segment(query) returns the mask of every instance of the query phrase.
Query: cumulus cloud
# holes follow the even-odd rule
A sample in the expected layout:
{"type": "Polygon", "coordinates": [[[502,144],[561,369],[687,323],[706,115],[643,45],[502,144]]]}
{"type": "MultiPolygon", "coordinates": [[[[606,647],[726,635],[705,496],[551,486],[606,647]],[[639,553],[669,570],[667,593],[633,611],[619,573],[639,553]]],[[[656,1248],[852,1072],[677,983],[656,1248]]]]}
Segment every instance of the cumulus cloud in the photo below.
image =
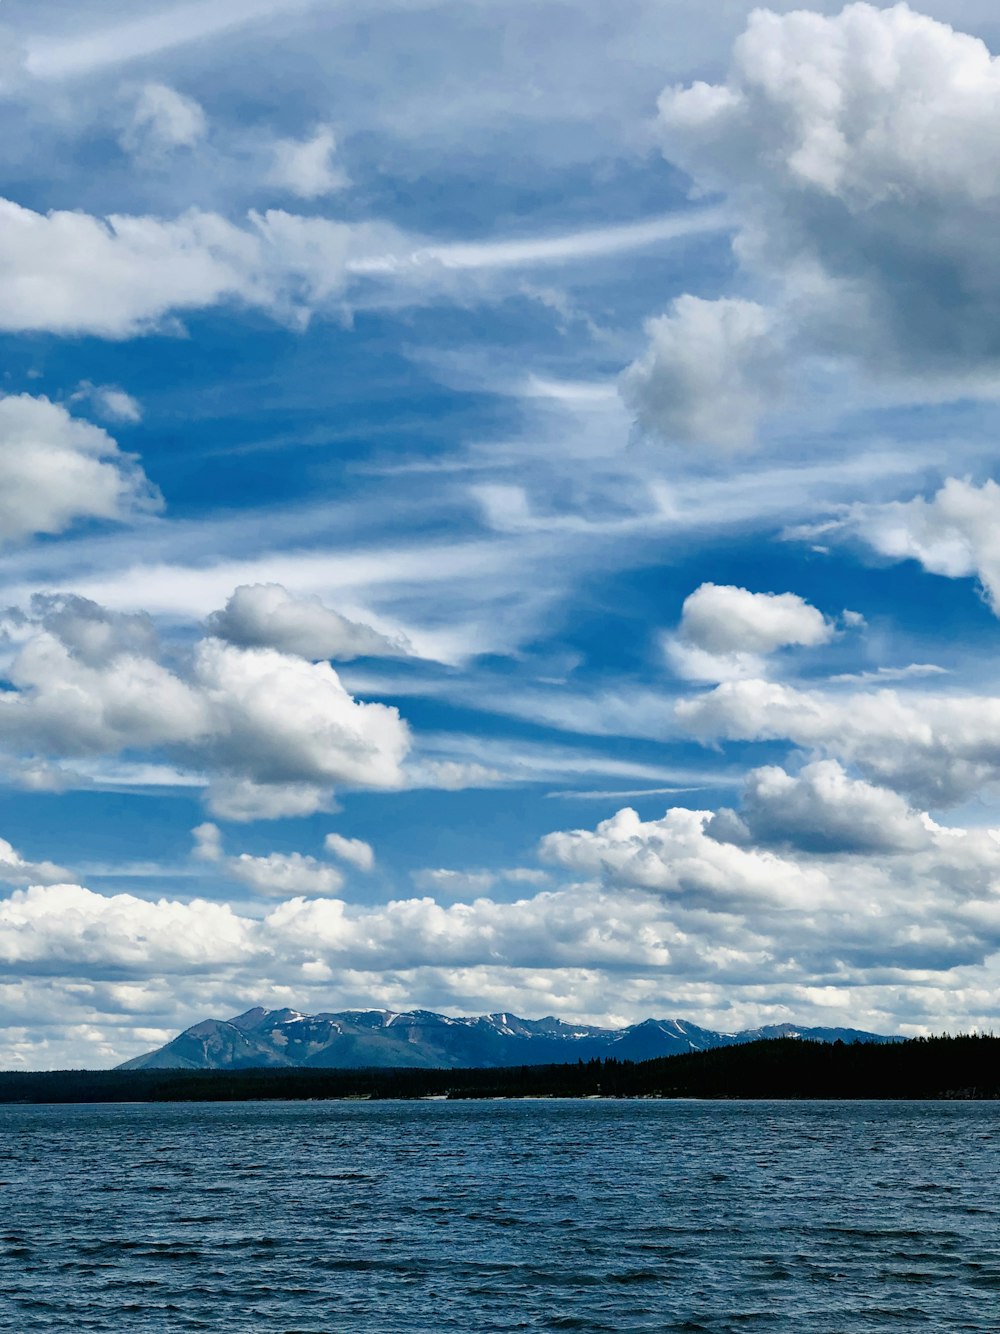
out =
{"type": "Polygon", "coordinates": [[[905,694],[889,689],[867,691],[807,690],[760,679],[724,682],[705,694],[678,702],[674,709],[679,722],[700,740],[784,741],[856,764],[864,776],[932,807],[957,803],[1000,779],[1000,700],[993,697],[914,691],[905,694]]]}
{"type": "Polygon", "coordinates": [[[29,617],[23,618],[26,625],[37,624],[56,638],[75,658],[91,667],[103,666],[124,655],[155,657],[159,650],[158,635],[151,619],[146,613],[126,613],[109,610],[89,599],[69,594],[57,595],[37,594],[31,600],[29,617]]]}
{"type": "Polygon", "coordinates": [[[346,172],[335,160],[337,145],[335,133],[330,125],[320,125],[311,137],[304,140],[279,139],[273,147],[273,163],[268,179],[270,183],[303,199],[311,200],[344,188],[349,182],[346,172]]]}
{"type": "Polygon", "coordinates": [[[360,839],[346,837],[337,833],[328,833],[324,841],[324,849],[330,854],[364,872],[370,872],[375,866],[375,855],[371,845],[360,839]]]}
{"type": "Polygon", "coordinates": [[[279,584],[259,584],[237,587],[222,610],[214,613],[207,621],[211,634],[241,647],[269,647],[312,660],[327,659],[349,661],[358,657],[401,656],[407,653],[406,640],[389,638],[367,625],[351,621],[325,605],[316,597],[295,597],[279,584]]]}
{"type": "Polygon", "coordinates": [[[44,398],[21,395],[0,396],[0,542],[18,541],[33,534],[58,534],[83,519],[118,521],[160,507],[160,498],[133,456],[122,453],[113,439],[100,427],[71,416],[65,408],[44,398]]]}
{"type": "Polygon", "coordinates": [[[705,833],[724,842],[791,847],[803,852],[826,853],[890,853],[926,849],[932,842],[931,824],[896,793],[849,776],[841,764],[834,760],[817,760],[806,765],[794,776],[775,765],[753,770],[746,779],[739,813],[723,808],[708,822],[705,833]]]}
{"type": "Polygon", "coordinates": [[[187,969],[210,968],[251,958],[256,952],[251,923],[238,917],[229,906],[195,899],[189,903],[167,900],[148,902],[127,893],[104,897],[76,884],[59,884],[48,887],[36,886],[15,892],[0,904],[0,968],[56,970],[59,965],[84,974],[92,969],[103,975],[135,972],[142,976],[151,971],[183,972],[187,969]]]}
{"type": "Polygon", "coordinates": [[[895,560],[915,559],[929,572],[951,578],[978,576],[994,613],[1000,615],[1000,486],[990,479],[980,486],[950,477],[930,500],[918,496],[906,502],[855,506],[844,520],[827,526],[827,531],[858,537],[880,555],[895,560]]]}
{"type": "MultiPolygon", "coordinates": [[[[995,392],[1000,361],[1000,266],[993,240],[1000,217],[1000,167],[994,148],[994,128],[1000,102],[1000,63],[983,42],[900,4],[884,8],[853,2],[834,17],[803,10],[782,14],[757,8],[735,46],[726,80],[667,88],[659,100],[659,122],[664,155],[689,173],[697,191],[727,194],[738,222],[734,253],[756,289],[772,292],[773,320],[785,328],[788,347],[849,358],[866,373],[931,378],[995,392]]],[[[655,329],[647,357],[638,363],[636,410],[648,414],[663,395],[668,430],[676,430],[671,403],[684,403],[685,357],[668,316],[664,351],[658,354],[655,329]]],[[[739,387],[745,378],[745,339],[738,336],[709,373],[725,389],[730,373],[739,387]]],[[[730,405],[733,435],[740,438],[768,401],[753,402],[752,376],[750,394],[730,405]]],[[[712,414],[710,383],[704,412],[712,414]]],[[[765,331],[769,316],[754,316],[765,331]]]]}
{"type": "Polygon", "coordinates": [[[393,788],[405,785],[403,763],[410,746],[409,730],[394,707],[355,701],[328,663],[313,663],[269,649],[243,649],[214,638],[199,641],[183,671],[159,661],[151,628],[144,617],[115,615],[79,598],[37,602],[38,625],[18,649],[7,672],[11,688],[0,694],[0,737],[10,745],[49,756],[100,755],[144,748],[162,748],[211,774],[210,805],[214,813],[233,819],[308,813],[329,807],[335,785],[393,788]]]}
{"type": "Polygon", "coordinates": [[[624,373],[619,384],[623,398],[643,430],[669,443],[692,444],[710,443],[733,448],[751,443],[759,416],[781,400],[786,352],[773,313],[753,302],[730,298],[708,301],[687,294],[674,300],[669,313],[646,322],[647,349],[624,373]]]}
{"type": "MultiPolygon", "coordinates": [[[[542,853],[554,864],[595,877],[603,886],[642,890],[663,898],[669,918],[701,957],[702,978],[712,979],[711,957],[721,969],[747,970],[773,984],[796,972],[832,977],[897,974],[904,981],[908,969],[945,972],[964,963],[982,963],[998,949],[997,883],[1000,872],[1000,831],[940,827],[925,817],[918,828],[904,810],[870,790],[860,792],[829,772],[808,774],[796,792],[796,779],[765,771],[754,786],[789,789],[799,816],[810,804],[830,836],[826,848],[797,849],[787,837],[780,853],[712,837],[717,814],[669,809],[661,820],[643,821],[628,808],[590,830],[564,831],[544,838],[542,853]],[[880,802],[889,813],[897,837],[887,858],[892,833],[878,847],[873,814],[880,802]],[[848,806],[864,811],[861,837],[848,848],[844,825],[848,806]]],[[[802,834],[793,812],[784,833],[802,834]]],[[[766,826],[768,792],[757,808],[766,826]]],[[[675,942],[670,955],[678,966],[683,952],[675,942]]]]}
{"type": "Polygon", "coordinates": [[[54,212],[43,216],[4,199],[0,204],[0,328],[9,331],[48,331],[59,334],[88,333],[116,339],[157,328],[169,314],[207,307],[225,300],[251,299],[255,292],[250,275],[258,258],[259,244],[252,236],[215,215],[192,213],[172,223],[152,218],[116,217],[104,221],[80,212],[54,212]]]}
{"type": "Polygon", "coordinates": [[[197,101],[160,82],[148,82],[139,90],[134,102],[129,123],[122,132],[120,143],[125,151],[136,157],[156,156],[182,148],[190,148],[205,136],[207,128],[207,120],[203,109],[197,101]]]}
{"type": "Polygon", "coordinates": [[[210,638],[201,642],[195,653],[194,680],[213,713],[212,753],[225,768],[259,782],[338,782],[374,788],[395,788],[403,784],[401,763],[410,746],[409,731],[394,707],[356,702],[327,663],[310,663],[270,649],[241,649],[210,638]]]}
{"type": "Polygon", "coordinates": [[[830,901],[831,887],[823,874],[783,859],[768,850],[747,849],[713,839],[704,832],[712,813],[674,808],[659,821],[643,822],[632,808],[625,808],[592,831],[581,830],[550,834],[543,839],[540,852],[544,859],[582,874],[603,876],[613,883],[657,891],[693,906],[705,901],[717,909],[757,903],[801,908],[830,901]]]}
{"type": "Polygon", "coordinates": [[[7,840],[0,839],[0,881],[13,885],[48,884],[69,879],[71,874],[63,868],[49,861],[35,862],[26,861],[7,840]]]}
{"type": "Polygon", "coordinates": [[[294,852],[290,854],[274,853],[261,857],[244,853],[226,860],[227,874],[248,886],[259,895],[283,899],[290,895],[302,895],[310,897],[331,896],[341,889],[345,880],[340,871],[309,856],[294,852]]]}
{"type": "Polygon", "coordinates": [[[712,654],[745,651],[765,654],[789,645],[812,646],[827,642],[832,637],[833,629],[819,611],[795,594],[754,593],[739,587],[704,583],[684,600],[679,634],[688,642],[712,654]]]}
{"type": "Polygon", "coordinates": [[[763,670],[763,657],[783,648],[795,646],[813,647],[830,641],[835,629],[817,609],[795,594],[752,593],[744,588],[704,583],[685,599],[677,635],[666,639],[667,654],[676,672],[687,679],[717,681],[758,675],[763,670]]]}

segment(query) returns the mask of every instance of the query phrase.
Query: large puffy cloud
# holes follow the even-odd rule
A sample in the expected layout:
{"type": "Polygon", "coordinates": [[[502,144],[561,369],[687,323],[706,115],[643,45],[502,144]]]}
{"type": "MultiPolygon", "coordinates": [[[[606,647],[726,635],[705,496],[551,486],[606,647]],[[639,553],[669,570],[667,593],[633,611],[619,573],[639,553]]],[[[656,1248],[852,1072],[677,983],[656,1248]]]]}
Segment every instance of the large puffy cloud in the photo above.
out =
{"type": "Polygon", "coordinates": [[[314,597],[295,597],[277,583],[239,586],[227,601],[225,608],[209,617],[208,626],[214,636],[243,647],[268,647],[307,658],[347,661],[366,656],[401,656],[408,651],[403,638],[391,638],[366,625],[349,620],[314,597]]]}
{"type": "Polygon", "coordinates": [[[93,665],[51,630],[42,630],[25,643],[9,668],[8,677],[14,688],[0,693],[0,736],[11,743],[56,756],[90,755],[167,744],[194,743],[211,735],[212,725],[209,704],[197,688],[145,653],[118,652],[108,660],[93,665]]]}
{"type": "Polygon", "coordinates": [[[65,334],[90,333],[117,339],[155,328],[169,314],[208,307],[225,300],[269,300],[265,286],[256,283],[252,275],[260,266],[260,239],[215,215],[193,212],[173,222],[137,217],[115,217],[104,221],[82,213],[58,212],[42,215],[0,199],[0,328],[9,331],[48,331],[65,334]]]}
{"type": "Polygon", "coordinates": [[[209,801],[217,813],[236,819],[310,813],[328,804],[335,784],[390,789],[404,785],[402,765],[410,746],[409,730],[394,707],[355,701],[328,663],[314,663],[269,649],[243,649],[211,637],[200,642],[183,672],[159,661],[146,618],[109,613],[82,599],[46,600],[35,606],[41,625],[21,644],[7,672],[12,688],[0,694],[0,737],[10,746],[55,757],[95,755],[163,747],[214,777],[209,801]]]}
{"type": "Polygon", "coordinates": [[[892,690],[842,691],[831,689],[805,690],[784,684],[757,679],[725,682],[706,694],[680,701],[675,708],[677,719],[700,740],[786,741],[855,763],[864,775],[931,806],[953,804],[1000,779],[1000,698],[916,691],[904,693],[892,690]]]}
{"type": "Polygon", "coordinates": [[[709,821],[705,831],[712,837],[736,843],[788,846],[807,852],[884,853],[920,850],[931,846],[933,826],[894,792],[851,777],[836,760],[819,760],[808,764],[794,777],[778,766],[764,766],[747,775],[739,813],[724,808],[709,821]]]}
{"type": "Polygon", "coordinates": [[[0,542],[17,541],[35,533],[58,534],[81,519],[123,520],[143,510],[159,507],[159,497],[132,456],[120,452],[114,440],[101,428],[72,416],[64,408],[45,399],[23,394],[0,397],[0,542]]]}
{"type": "Polygon", "coordinates": [[[167,900],[148,902],[126,893],[105,897],[76,884],[60,884],[17,891],[0,903],[0,967],[6,970],[56,972],[63,968],[112,976],[131,972],[141,977],[148,972],[182,973],[188,969],[211,968],[250,959],[256,952],[252,923],[237,916],[228,906],[195,899],[189,903],[167,900]]]}
{"type": "Polygon", "coordinates": [[[915,559],[929,572],[952,578],[978,576],[994,612],[1000,615],[1000,486],[990,479],[980,486],[950,477],[930,500],[921,497],[874,506],[857,505],[845,519],[827,527],[825,531],[858,537],[880,555],[895,560],[915,559]]]}
{"type": "Polygon", "coordinates": [[[755,593],[740,587],[704,583],[685,599],[677,635],[666,640],[667,653],[677,673],[689,679],[714,681],[757,675],[763,668],[762,657],[783,648],[795,646],[813,647],[830,641],[835,627],[817,610],[796,594],[755,593]]]}
{"type": "Polygon", "coordinates": [[[210,638],[198,645],[193,676],[214,714],[212,752],[226,769],[259,782],[339,782],[375,788],[394,788],[404,783],[400,766],[409,748],[409,734],[396,709],[379,704],[357,703],[344,687],[335,671],[326,663],[311,663],[268,649],[240,649],[210,638]]]}
{"type": "MultiPolygon", "coordinates": [[[[734,251],[755,291],[772,293],[772,313],[757,313],[740,336],[716,342],[722,360],[699,378],[691,374],[677,311],[651,326],[649,349],[626,376],[625,387],[641,419],[672,438],[693,438],[696,423],[699,438],[732,442],[748,435],[753,419],[771,403],[774,370],[767,329],[780,326],[789,347],[853,359],[866,373],[932,377],[994,392],[1000,361],[1000,265],[993,239],[1000,221],[1000,171],[993,133],[1000,107],[1000,64],[983,42],[899,4],[887,9],[856,2],[834,17],[803,10],[785,14],[757,8],[736,44],[726,80],[667,88],[658,101],[664,155],[691,175],[697,191],[726,193],[738,223],[734,251]],[[759,388],[752,378],[761,357],[763,369],[759,388]]],[[[733,322],[731,301],[699,312],[698,327],[725,331],[733,322]]]]}
{"type": "Polygon", "coordinates": [[[738,984],[767,978],[885,980],[983,963],[1000,948],[1000,831],[940,827],[866,785],[853,786],[841,775],[813,771],[798,779],[769,770],[751,779],[746,809],[765,826],[774,815],[773,792],[790,793],[792,812],[781,832],[783,845],[779,853],[750,843],[750,829],[728,812],[670,810],[659,820],[643,821],[628,808],[590,830],[572,830],[546,836],[540,850],[548,861],[623,891],[640,890],[660,896],[680,938],[671,948],[672,964],[709,980],[727,971],[738,984]],[[844,824],[849,808],[861,813],[862,827],[852,846],[844,824]],[[873,824],[880,809],[894,822],[879,845],[873,824]],[[828,839],[803,837],[810,813],[828,839]],[[740,845],[728,840],[734,824],[740,826],[740,845]]]}
{"type": "Polygon", "coordinates": [[[547,835],[540,848],[544,859],[585,875],[605,875],[613,884],[634,886],[657,891],[690,906],[705,904],[725,910],[741,905],[806,906],[830,901],[831,888],[826,878],[765,850],[741,848],[706,836],[705,829],[711,813],[674,808],[659,821],[643,822],[634,810],[626,807],[591,831],[583,830],[547,835]]]}

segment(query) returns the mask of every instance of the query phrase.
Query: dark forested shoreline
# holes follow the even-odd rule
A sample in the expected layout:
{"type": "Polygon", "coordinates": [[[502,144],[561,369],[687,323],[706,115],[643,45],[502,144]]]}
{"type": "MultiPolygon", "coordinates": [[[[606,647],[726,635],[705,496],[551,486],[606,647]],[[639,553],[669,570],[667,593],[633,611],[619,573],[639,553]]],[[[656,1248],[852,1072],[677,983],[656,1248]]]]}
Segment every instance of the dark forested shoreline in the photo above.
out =
{"type": "Polygon", "coordinates": [[[569,1065],[457,1070],[377,1069],[344,1070],[254,1069],[235,1071],[118,1071],[0,1072],[0,1103],[61,1103],[332,1099],[540,1097],[657,1097],[822,1099],[1000,1098],[1000,1039],[988,1035],[919,1039],[893,1044],[824,1044],[792,1039],[777,1039],[642,1062],[596,1060],[569,1065]]]}

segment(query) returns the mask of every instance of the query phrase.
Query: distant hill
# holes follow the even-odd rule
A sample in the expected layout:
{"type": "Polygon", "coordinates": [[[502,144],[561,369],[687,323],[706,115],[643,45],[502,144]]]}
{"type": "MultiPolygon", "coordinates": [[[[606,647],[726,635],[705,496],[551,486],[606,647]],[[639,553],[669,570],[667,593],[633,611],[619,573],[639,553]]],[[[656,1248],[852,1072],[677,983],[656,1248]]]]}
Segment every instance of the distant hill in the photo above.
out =
{"type": "Polygon", "coordinates": [[[0,1104],[31,1103],[159,1102],[330,1099],[633,1098],[772,1099],[1000,1099],[1000,1037],[973,1035],[878,1043],[825,1043],[787,1038],[752,1041],[639,1062],[612,1058],[544,1065],[476,1069],[248,1067],[222,1070],[165,1068],[135,1070],[0,1072],[0,1104]]]}
{"type": "Polygon", "coordinates": [[[270,1011],[257,1007],[229,1020],[208,1019],[190,1027],[161,1048],[121,1064],[120,1070],[234,1070],[264,1068],[332,1069],[388,1068],[463,1069],[558,1064],[606,1058],[633,1062],[719,1048],[771,1038],[803,1038],[821,1042],[886,1042],[894,1039],[851,1029],[799,1027],[790,1024],[726,1033],[705,1029],[684,1020],[647,1020],[618,1030],[567,1023],[552,1017],[529,1021],[507,1013],[455,1018],[423,1010],[400,1013],[376,1009],[307,1015],[288,1009],[270,1011]]]}

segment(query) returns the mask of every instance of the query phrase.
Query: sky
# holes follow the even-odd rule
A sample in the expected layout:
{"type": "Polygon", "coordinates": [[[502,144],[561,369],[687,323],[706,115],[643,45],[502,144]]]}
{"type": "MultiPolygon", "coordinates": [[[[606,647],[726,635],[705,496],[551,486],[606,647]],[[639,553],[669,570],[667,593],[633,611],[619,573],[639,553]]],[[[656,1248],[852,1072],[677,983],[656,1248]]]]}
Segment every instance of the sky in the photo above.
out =
{"type": "Polygon", "coordinates": [[[613,1025],[676,1016],[725,1030],[786,1021],[906,1034],[995,1029],[1000,1021],[1000,250],[1000,14],[985,0],[807,5],[645,0],[2,0],[0,7],[0,1050],[0,1068],[106,1067],[153,1048],[195,1021],[265,1007],[509,1012],[613,1025]]]}

